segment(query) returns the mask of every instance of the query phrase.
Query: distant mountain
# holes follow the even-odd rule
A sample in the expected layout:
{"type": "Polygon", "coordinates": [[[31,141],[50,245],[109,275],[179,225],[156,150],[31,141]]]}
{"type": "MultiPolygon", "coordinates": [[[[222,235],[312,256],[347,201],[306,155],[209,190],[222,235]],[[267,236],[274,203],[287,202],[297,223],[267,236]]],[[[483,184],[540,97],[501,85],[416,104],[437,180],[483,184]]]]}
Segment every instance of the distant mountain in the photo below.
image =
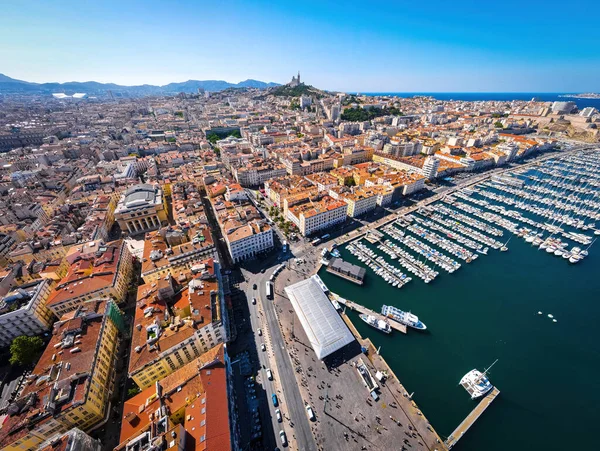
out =
{"type": "Polygon", "coordinates": [[[15,79],[14,79],[3,74],[0,74],[0,83],[28,83],[23,81],[15,79]]]}
{"type": "Polygon", "coordinates": [[[92,81],[84,82],[44,83],[33,83],[14,79],[0,73],[0,94],[43,94],[61,93],[72,94],[78,92],[86,93],[90,95],[106,95],[109,90],[115,95],[130,96],[136,97],[140,96],[185,93],[196,93],[200,89],[211,92],[216,92],[231,88],[254,88],[263,89],[280,86],[279,84],[271,82],[264,82],[250,79],[235,84],[220,80],[190,80],[178,83],[172,83],[162,86],[148,85],[126,86],[109,83],[101,83],[92,81]]]}

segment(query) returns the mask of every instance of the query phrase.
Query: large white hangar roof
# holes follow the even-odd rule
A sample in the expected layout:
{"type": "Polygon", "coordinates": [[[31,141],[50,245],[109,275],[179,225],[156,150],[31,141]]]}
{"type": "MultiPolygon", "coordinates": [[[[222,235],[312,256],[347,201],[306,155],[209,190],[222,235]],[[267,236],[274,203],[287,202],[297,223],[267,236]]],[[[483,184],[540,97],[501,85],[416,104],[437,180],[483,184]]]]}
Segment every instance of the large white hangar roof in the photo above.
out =
{"type": "Polygon", "coordinates": [[[326,295],[316,279],[311,278],[305,280],[284,288],[318,358],[322,359],[355,340],[354,337],[326,295]]]}

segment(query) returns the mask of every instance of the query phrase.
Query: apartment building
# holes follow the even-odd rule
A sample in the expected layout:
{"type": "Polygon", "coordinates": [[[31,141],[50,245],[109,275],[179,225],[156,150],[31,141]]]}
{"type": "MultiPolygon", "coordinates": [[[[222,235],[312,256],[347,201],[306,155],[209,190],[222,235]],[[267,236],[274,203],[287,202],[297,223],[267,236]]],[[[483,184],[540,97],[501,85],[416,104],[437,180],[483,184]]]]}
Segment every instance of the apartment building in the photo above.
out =
{"type": "Polygon", "coordinates": [[[38,280],[12,288],[10,292],[0,298],[0,347],[8,347],[14,338],[21,335],[34,336],[50,330],[55,315],[46,307],[46,301],[55,282],[49,279],[38,279],[38,280]]]}
{"type": "Polygon", "coordinates": [[[220,343],[226,343],[229,338],[229,320],[220,278],[219,264],[212,259],[208,259],[199,265],[197,273],[188,283],[187,279],[180,284],[170,277],[142,285],[138,289],[135,317],[135,323],[132,334],[132,348],[129,365],[129,375],[140,388],[145,388],[210,350],[220,343]]]}
{"type": "Polygon", "coordinates": [[[114,223],[114,212],[116,208],[116,199],[112,196],[99,196],[93,200],[90,214],[86,217],[84,225],[81,228],[82,235],[90,240],[101,240],[108,241],[109,233],[114,223]]]}
{"type": "Polygon", "coordinates": [[[98,439],[94,439],[84,432],[77,428],[74,428],[64,433],[59,433],[52,436],[39,446],[38,451],[102,451],[102,442],[98,439]]]}
{"type": "Polygon", "coordinates": [[[378,195],[374,190],[359,188],[350,192],[344,193],[339,196],[340,200],[346,202],[347,206],[347,215],[353,218],[358,217],[375,209],[377,205],[378,195]]]}
{"type": "Polygon", "coordinates": [[[288,209],[287,218],[295,224],[303,236],[308,236],[320,230],[326,229],[335,225],[342,223],[346,220],[348,207],[346,203],[335,199],[329,196],[324,196],[321,200],[313,201],[293,206],[288,209]]]}
{"type": "Polygon", "coordinates": [[[46,439],[56,434],[63,434],[75,427],[87,432],[110,414],[110,399],[113,394],[119,333],[124,331],[122,314],[111,300],[99,300],[85,305],[65,315],[55,324],[50,341],[33,371],[27,378],[22,394],[4,409],[5,416],[0,431],[0,449],[7,451],[37,450],[46,439]]]}
{"type": "Polygon", "coordinates": [[[317,187],[319,192],[324,191],[326,192],[333,187],[338,186],[339,182],[337,178],[333,176],[329,173],[323,172],[308,175],[304,178],[317,187]]]}
{"type": "Polygon", "coordinates": [[[67,273],[52,290],[47,301],[48,308],[59,318],[64,314],[77,308],[87,301],[101,297],[111,298],[117,303],[123,302],[131,279],[133,264],[132,257],[124,241],[118,240],[106,244],[93,242],[84,243],[72,248],[65,257],[70,265],[67,273]]]}
{"type": "Polygon", "coordinates": [[[240,445],[237,430],[237,419],[235,399],[232,388],[231,364],[224,344],[218,344],[214,348],[183,366],[128,400],[124,404],[119,444],[114,451],[221,450],[238,450],[240,445]]]}
{"type": "Polygon", "coordinates": [[[231,220],[223,224],[222,228],[225,233],[225,239],[231,258],[234,263],[250,258],[254,257],[258,254],[272,249],[274,245],[273,240],[273,231],[270,225],[264,221],[256,220],[246,224],[243,224],[237,221],[231,220]]]}
{"type": "Polygon", "coordinates": [[[168,227],[152,232],[148,232],[145,237],[141,273],[143,280],[148,283],[164,277],[169,274],[175,277],[181,272],[191,268],[198,262],[214,255],[215,251],[215,245],[209,227],[203,223],[190,228],[168,227]]]}
{"type": "Polygon", "coordinates": [[[233,174],[239,184],[244,187],[257,186],[273,178],[284,176],[287,174],[285,166],[280,164],[267,163],[259,165],[249,165],[233,169],[233,174]]]}
{"type": "Polygon", "coordinates": [[[273,248],[273,231],[270,225],[262,217],[254,205],[245,199],[239,199],[235,202],[226,201],[221,195],[211,200],[212,206],[230,255],[232,262],[236,263],[245,259],[254,257],[260,253],[268,251],[273,248]]]}
{"type": "MultiPolygon", "coordinates": [[[[271,200],[276,206],[282,207],[286,198],[305,192],[313,188],[313,181],[300,176],[288,176],[270,180],[265,183],[265,196],[271,200]]],[[[315,193],[318,190],[314,190],[315,193]]]]}
{"type": "Polygon", "coordinates": [[[430,180],[435,179],[437,176],[438,169],[440,165],[440,160],[432,156],[428,156],[424,161],[421,171],[423,176],[430,180]]]}

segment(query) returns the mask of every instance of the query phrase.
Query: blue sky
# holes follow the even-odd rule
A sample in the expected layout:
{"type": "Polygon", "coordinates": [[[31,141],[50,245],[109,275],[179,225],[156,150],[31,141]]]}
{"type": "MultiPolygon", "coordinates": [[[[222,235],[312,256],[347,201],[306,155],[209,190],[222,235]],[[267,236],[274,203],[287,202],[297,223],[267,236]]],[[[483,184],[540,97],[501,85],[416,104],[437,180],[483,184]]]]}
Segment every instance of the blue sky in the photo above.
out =
{"type": "Polygon", "coordinates": [[[0,73],[29,81],[95,81],[125,84],[163,84],[191,79],[220,79],[235,82],[249,78],[285,83],[300,69],[304,81],[320,88],[347,91],[424,91],[569,92],[600,91],[600,38],[598,22],[600,0],[571,0],[567,2],[531,0],[491,2],[482,1],[355,1],[335,2],[304,0],[297,1],[128,1],[17,1],[5,0],[0,10],[0,73]]]}

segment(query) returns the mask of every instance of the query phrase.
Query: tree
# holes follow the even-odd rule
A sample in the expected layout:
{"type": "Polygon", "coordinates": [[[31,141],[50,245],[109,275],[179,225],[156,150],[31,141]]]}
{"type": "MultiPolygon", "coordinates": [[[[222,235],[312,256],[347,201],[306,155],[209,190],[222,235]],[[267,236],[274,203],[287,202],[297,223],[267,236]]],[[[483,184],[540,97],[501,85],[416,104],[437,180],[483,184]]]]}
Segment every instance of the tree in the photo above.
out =
{"type": "Polygon", "coordinates": [[[502,129],[504,128],[503,124],[499,121],[498,121],[494,123],[494,125],[496,128],[500,128],[502,129]]]}
{"type": "Polygon", "coordinates": [[[129,388],[127,392],[127,399],[131,398],[141,392],[141,391],[137,386],[135,387],[129,388]]]}
{"type": "Polygon", "coordinates": [[[38,355],[44,344],[42,339],[36,336],[32,337],[22,335],[15,338],[11,343],[10,350],[11,355],[9,361],[11,365],[20,365],[24,366],[29,365],[36,361],[38,357],[38,355]]]}
{"type": "Polygon", "coordinates": [[[207,136],[207,140],[213,144],[213,145],[217,143],[216,142],[220,140],[220,137],[215,133],[209,133],[207,136]]]}

